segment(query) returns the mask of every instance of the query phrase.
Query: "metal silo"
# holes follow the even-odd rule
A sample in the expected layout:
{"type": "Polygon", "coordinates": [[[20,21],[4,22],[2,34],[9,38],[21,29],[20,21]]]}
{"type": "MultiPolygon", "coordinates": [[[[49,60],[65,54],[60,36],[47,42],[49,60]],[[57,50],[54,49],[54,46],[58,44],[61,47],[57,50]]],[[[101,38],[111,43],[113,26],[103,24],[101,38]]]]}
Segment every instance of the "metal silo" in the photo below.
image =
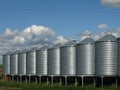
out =
{"type": "Polygon", "coordinates": [[[32,49],[26,52],[26,74],[29,75],[36,75],[36,50],[39,48],[37,47],[33,47],[32,49]]]}
{"type": "Polygon", "coordinates": [[[79,43],[77,44],[76,45],[76,73],[79,77],[79,75],[83,75],[84,76],[85,75],[89,76],[90,75],[94,75],[95,73],[95,43],[93,39],[91,38],[87,38],[85,39],[79,43]]]}
{"type": "Polygon", "coordinates": [[[96,54],[95,61],[95,72],[96,76],[116,76],[117,74],[117,42],[116,38],[112,35],[110,34],[108,34],[106,35],[97,41],[96,40],[95,47],[96,47],[95,50],[95,56],[96,54]]]}
{"type": "Polygon", "coordinates": [[[47,55],[47,49],[50,47],[48,45],[44,45],[44,46],[40,48],[40,49],[36,51],[36,73],[38,76],[42,76],[47,75],[47,57],[48,53],[47,55]]]}
{"type": "Polygon", "coordinates": [[[7,52],[7,53],[3,55],[3,74],[5,75],[9,75],[10,73],[10,54],[13,52],[7,52]]]}
{"type": "Polygon", "coordinates": [[[26,52],[29,50],[27,49],[24,50],[19,53],[18,54],[18,74],[21,75],[26,75],[26,52]]]}
{"type": "Polygon", "coordinates": [[[48,49],[48,75],[54,75],[52,76],[59,75],[60,75],[60,48],[61,44],[59,43],[55,45],[48,49]]]}
{"type": "Polygon", "coordinates": [[[18,75],[18,53],[21,51],[19,50],[16,51],[11,54],[10,55],[10,74],[13,75],[18,75]]]}
{"type": "Polygon", "coordinates": [[[72,40],[70,41],[66,44],[61,47],[60,48],[60,74],[63,76],[74,76],[76,73],[76,50],[75,46],[76,42],[75,40],[72,40]]]}
{"type": "Polygon", "coordinates": [[[120,78],[120,38],[118,38],[117,41],[117,73],[120,78]]]}

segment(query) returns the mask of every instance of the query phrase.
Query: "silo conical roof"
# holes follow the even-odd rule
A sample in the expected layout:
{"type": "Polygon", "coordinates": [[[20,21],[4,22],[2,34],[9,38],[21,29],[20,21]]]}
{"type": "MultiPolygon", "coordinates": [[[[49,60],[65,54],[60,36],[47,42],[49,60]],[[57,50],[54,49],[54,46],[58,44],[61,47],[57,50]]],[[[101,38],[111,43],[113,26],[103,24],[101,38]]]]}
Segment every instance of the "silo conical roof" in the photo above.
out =
{"type": "Polygon", "coordinates": [[[49,49],[52,49],[61,47],[61,43],[58,43],[56,44],[49,49]]]}
{"type": "Polygon", "coordinates": [[[76,44],[76,40],[70,40],[69,42],[62,46],[74,46],[76,44]]]}
{"type": "Polygon", "coordinates": [[[79,44],[83,44],[94,43],[95,42],[94,39],[90,38],[87,38],[78,43],[79,44]]]}
{"type": "Polygon", "coordinates": [[[25,53],[30,50],[28,49],[25,49],[19,53],[25,53]]]}
{"type": "Polygon", "coordinates": [[[13,54],[17,54],[21,51],[19,50],[17,50],[12,53],[13,54]]]}
{"type": "Polygon", "coordinates": [[[8,55],[13,53],[14,52],[10,51],[6,53],[3,55],[8,55]]]}
{"type": "Polygon", "coordinates": [[[45,50],[49,48],[49,45],[45,45],[43,46],[39,49],[37,50],[45,50]]]}
{"type": "Polygon", "coordinates": [[[117,41],[116,37],[111,34],[106,34],[106,35],[98,40],[99,41],[117,41]]]}
{"type": "Polygon", "coordinates": [[[34,51],[38,49],[38,47],[33,47],[33,48],[28,51],[34,51]]]}

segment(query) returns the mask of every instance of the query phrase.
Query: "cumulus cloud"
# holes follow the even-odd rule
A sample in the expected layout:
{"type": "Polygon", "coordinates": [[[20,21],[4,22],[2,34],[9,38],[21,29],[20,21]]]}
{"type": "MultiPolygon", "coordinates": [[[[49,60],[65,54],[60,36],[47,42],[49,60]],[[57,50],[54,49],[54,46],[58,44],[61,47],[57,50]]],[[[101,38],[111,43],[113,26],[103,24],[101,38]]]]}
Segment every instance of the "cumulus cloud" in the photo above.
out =
{"type": "Polygon", "coordinates": [[[81,40],[82,40],[90,36],[91,34],[92,33],[88,30],[84,30],[86,31],[82,32],[80,39],[81,40]]]}
{"type": "Polygon", "coordinates": [[[101,0],[101,3],[106,6],[116,8],[120,7],[120,0],[101,0]]]}
{"type": "Polygon", "coordinates": [[[63,36],[58,36],[54,42],[54,44],[58,43],[59,42],[63,44],[67,43],[68,41],[68,39],[63,36]]]}
{"type": "Polygon", "coordinates": [[[101,24],[97,26],[99,27],[97,28],[102,29],[108,29],[110,27],[106,24],[101,24]]]}
{"type": "Polygon", "coordinates": [[[32,25],[32,26],[26,28],[22,31],[14,30],[6,29],[4,33],[2,34],[0,34],[0,42],[1,40],[0,47],[0,53],[1,55],[6,52],[10,50],[14,50],[23,48],[30,47],[37,45],[43,44],[46,43],[50,43],[52,44],[51,40],[52,41],[54,39],[55,35],[55,32],[51,29],[47,27],[43,26],[32,25]]]}
{"type": "Polygon", "coordinates": [[[13,39],[13,43],[16,44],[24,44],[25,42],[25,38],[21,36],[17,36],[13,39]]]}
{"type": "Polygon", "coordinates": [[[63,36],[56,36],[56,34],[51,28],[39,25],[37,26],[38,25],[33,25],[29,27],[28,27],[21,31],[16,30],[6,29],[4,33],[0,34],[0,42],[1,40],[0,47],[0,60],[2,56],[2,55],[7,52],[11,50],[12,51],[14,51],[18,49],[22,50],[23,49],[27,48],[31,48],[35,46],[38,46],[39,47],[44,44],[48,44],[52,45],[56,43],[54,42],[59,39],[62,43],[66,43],[67,41],[67,39],[63,36]]]}
{"type": "Polygon", "coordinates": [[[24,31],[23,29],[23,32],[20,33],[20,36],[25,37],[23,38],[27,41],[26,42],[28,45],[42,43],[42,44],[45,43],[50,43],[51,40],[54,39],[55,35],[55,32],[51,29],[47,27],[41,26],[32,25],[31,27],[27,27],[24,31]]]}

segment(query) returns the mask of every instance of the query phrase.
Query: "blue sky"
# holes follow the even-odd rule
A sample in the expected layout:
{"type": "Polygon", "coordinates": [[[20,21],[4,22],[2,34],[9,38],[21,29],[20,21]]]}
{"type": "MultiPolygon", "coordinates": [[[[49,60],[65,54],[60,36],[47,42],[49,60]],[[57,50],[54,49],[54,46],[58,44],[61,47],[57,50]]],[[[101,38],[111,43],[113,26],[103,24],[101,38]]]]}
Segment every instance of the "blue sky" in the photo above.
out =
{"type": "Polygon", "coordinates": [[[37,25],[41,25],[52,28],[58,35],[70,36],[74,35],[73,36],[79,33],[81,33],[85,30],[89,30],[93,32],[95,32],[100,29],[97,26],[100,24],[106,24],[110,26],[110,28],[118,28],[120,25],[120,8],[112,8],[101,4],[101,0],[0,0],[0,33],[2,33],[7,29],[5,28],[10,28],[11,30],[18,29],[19,31],[24,29],[34,24],[37,25]]]}
{"type": "Polygon", "coordinates": [[[1,40],[0,47],[0,63],[2,63],[2,55],[10,50],[14,51],[18,49],[22,50],[26,48],[30,48],[34,46],[41,46],[46,43],[51,45],[55,44],[57,39],[61,40],[62,43],[66,43],[69,39],[71,37],[77,37],[77,40],[80,40],[80,34],[82,39],[83,39],[87,36],[83,36],[85,35],[92,34],[92,38],[96,40],[105,35],[106,31],[111,31],[112,29],[112,32],[115,36],[120,37],[120,0],[0,0],[0,42],[1,40]]]}

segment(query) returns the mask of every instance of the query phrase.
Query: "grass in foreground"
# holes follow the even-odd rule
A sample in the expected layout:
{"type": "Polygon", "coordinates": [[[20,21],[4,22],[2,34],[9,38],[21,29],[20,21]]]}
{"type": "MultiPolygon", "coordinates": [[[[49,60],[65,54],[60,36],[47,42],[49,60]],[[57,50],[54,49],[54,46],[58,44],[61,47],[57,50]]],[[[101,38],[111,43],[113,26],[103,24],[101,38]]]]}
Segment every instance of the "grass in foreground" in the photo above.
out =
{"type": "Polygon", "coordinates": [[[95,88],[91,85],[85,86],[83,89],[81,86],[75,87],[74,85],[70,85],[66,87],[65,86],[61,86],[58,84],[51,85],[49,84],[50,85],[42,84],[41,85],[39,84],[34,83],[30,84],[26,83],[22,82],[23,83],[11,82],[6,82],[0,81],[0,90],[120,90],[120,87],[116,88],[115,85],[107,86],[103,88],[99,87],[100,88],[95,88]]]}

